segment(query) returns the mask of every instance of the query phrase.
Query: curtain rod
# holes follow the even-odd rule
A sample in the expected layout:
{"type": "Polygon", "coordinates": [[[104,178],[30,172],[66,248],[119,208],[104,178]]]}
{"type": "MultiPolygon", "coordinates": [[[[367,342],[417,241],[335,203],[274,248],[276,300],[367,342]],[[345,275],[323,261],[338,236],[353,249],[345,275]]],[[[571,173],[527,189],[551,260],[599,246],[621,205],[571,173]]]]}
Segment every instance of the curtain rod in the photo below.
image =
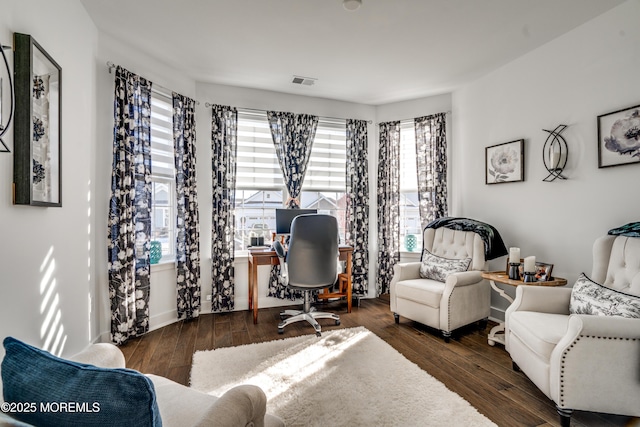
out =
{"type": "MultiPolygon", "coordinates": [[[[255,108],[236,107],[236,108],[247,111],[264,113],[268,110],[254,109],[255,108]]],[[[318,116],[324,119],[339,120],[346,120],[348,119],[335,117],[325,116],[318,116]]],[[[216,104],[214,104],[207,102],[205,102],[205,107],[209,108],[216,104]]],[[[366,120],[367,124],[371,124],[374,122],[371,120],[366,120]]]]}
{"type": "MultiPolygon", "coordinates": [[[[116,66],[113,62],[107,60],[106,65],[108,66],[108,70],[111,75],[113,69],[117,67],[116,66]]],[[[174,91],[159,84],[153,83],[152,86],[152,91],[154,86],[168,92],[174,92],[174,91]]],[[[196,105],[200,105],[200,101],[195,100],[196,105]]]]}
{"type": "MultiPolygon", "coordinates": [[[[387,123],[395,121],[401,122],[412,121],[416,119],[414,118],[406,118],[408,119],[392,120],[388,120],[375,123],[378,125],[382,123],[387,123]]],[[[443,113],[447,115],[450,116],[452,113],[451,109],[443,113]]],[[[440,113],[433,113],[426,116],[431,116],[437,114],[442,114],[440,113]]],[[[419,116],[415,118],[421,117],[425,117],[423,116],[419,116]]]]}

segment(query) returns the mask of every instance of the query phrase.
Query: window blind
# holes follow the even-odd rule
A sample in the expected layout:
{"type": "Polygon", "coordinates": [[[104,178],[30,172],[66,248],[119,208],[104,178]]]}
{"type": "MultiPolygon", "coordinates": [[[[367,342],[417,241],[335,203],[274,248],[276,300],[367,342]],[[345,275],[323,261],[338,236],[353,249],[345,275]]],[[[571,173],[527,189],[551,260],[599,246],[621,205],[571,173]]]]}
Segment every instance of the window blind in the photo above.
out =
{"type": "Polygon", "coordinates": [[[303,191],[331,191],[344,192],[346,188],[346,121],[323,118],[319,118],[318,124],[308,166],[303,185],[303,191]]]}
{"type": "Polygon", "coordinates": [[[151,146],[152,176],[168,178],[174,179],[175,175],[175,169],[173,139],[173,119],[172,96],[168,91],[154,88],[151,94],[151,146]]]}
{"type": "Polygon", "coordinates": [[[417,173],[416,154],[415,135],[414,120],[406,120],[401,122],[400,143],[400,190],[403,192],[417,192],[417,173]]]}
{"type": "MultiPolygon", "coordinates": [[[[268,122],[266,111],[244,110],[238,110],[237,166],[236,189],[282,189],[284,185],[281,168],[278,162],[268,122]]],[[[345,191],[346,133],[344,120],[337,120],[325,118],[320,118],[317,128],[303,185],[303,191],[345,191]]]]}
{"type": "Polygon", "coordinates": [[[266,111],[238,110],[236,182],[236,189],[281,189],[284,185],[281,170],[276,155],[275,150],[268,123],[266,111]]]}

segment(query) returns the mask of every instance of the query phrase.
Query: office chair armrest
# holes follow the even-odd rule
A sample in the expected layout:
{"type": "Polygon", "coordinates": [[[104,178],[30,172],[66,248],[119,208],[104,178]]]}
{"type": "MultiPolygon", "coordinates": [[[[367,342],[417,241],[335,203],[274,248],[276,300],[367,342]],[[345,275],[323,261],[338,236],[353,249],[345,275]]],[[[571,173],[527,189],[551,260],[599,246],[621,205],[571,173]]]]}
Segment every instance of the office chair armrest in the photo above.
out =
{"type": "Polygon", "coordinates": [[[286,254],[286,252],[280,241],[276,241],[278,240],[274,241],[272,246],[278,257],[279,258],[285,258],[286,254]]]}
{"type": "Polygon", "coordinates": [[[280,266],[280,275],[285,285],[288,283],[288,267],[286,261],[285,263],[286,252],[280,241],[275,240],[272,246],[278,257],[280,266]]]}

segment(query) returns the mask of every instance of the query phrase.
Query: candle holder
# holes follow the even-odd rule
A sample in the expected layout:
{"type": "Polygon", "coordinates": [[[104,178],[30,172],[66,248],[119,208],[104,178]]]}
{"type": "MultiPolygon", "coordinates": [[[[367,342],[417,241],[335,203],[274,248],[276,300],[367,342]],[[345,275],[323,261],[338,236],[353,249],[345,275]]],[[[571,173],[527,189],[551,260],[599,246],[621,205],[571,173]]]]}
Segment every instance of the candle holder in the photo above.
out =
{"type": "Polygon", "coordinates": [[[559,124],[553,131],[544,129],[543,130],[549,133],[543,147],[543,162],[545,167],[550,174],[542,180],[545,182],[551,182],[557,179],[565,180],[567,179],[562,173],[567,164],[568,152],[568,147],[566,141],[561,133],[568,125],[559,124]]]}
{"type": "Polygon", "coordinates": [[[534,282],[536,281],[535,276],[535,272],[524,272],[523,281],[526,282],[534,282]]]}
{"type": "Polygon", "coordinates": [[[509,279],[514,280],[520,280],[519,266],[522,265],[519,263],[509,263],[509,268],[508,275],[509,279]]]}

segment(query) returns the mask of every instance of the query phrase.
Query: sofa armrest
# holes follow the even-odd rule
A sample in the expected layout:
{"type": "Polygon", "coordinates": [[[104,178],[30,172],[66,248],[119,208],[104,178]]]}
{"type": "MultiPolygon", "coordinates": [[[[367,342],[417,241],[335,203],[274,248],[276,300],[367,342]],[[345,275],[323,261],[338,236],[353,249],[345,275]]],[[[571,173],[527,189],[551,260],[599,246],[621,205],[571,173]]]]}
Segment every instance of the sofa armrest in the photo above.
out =
{"type": "Polygon", "coordinates": [[[567,330],[552,352],[550,362],[550,395],[562,408],[589,410],[627,415],[640,416],[640,407],[637,400],[640,393],[640,380],[638,373],[640,354],[640,319],[576,314],[570,315],[567,330]]]}
{"type": "Polygon", "coordinates": [[[398,263],[394,265],[394,272],[393,281],[396,282],[404,280],[416,279],[420,278],[420,272],[419,274],[421,263],[419,262],[410,262],[408,263],[398,263]]]}
{"type": "Polygon", "coordinates": [[[240,385],[229,390],[213,403],[207,411],[197,423],[195,427],[220,426],[247,426],[264,427],[265,423],[266,405],[267,399],[265,394],[261,388],[253,385],[240,385]]]}
{"type": "Polygon", "coordinates": [[[105,368],[125,368],[126,366],[125,358],[121,350],[115,345],[107,343],[100,343],[91,345],[86,349],[68,359],[80,363],[89,364],[105,368]]]}
{"type": "Polygon", "coordinates": [[[421,274],[419,274],[421,263],[419,262],[411,262],[409,263],[398,263],[394,265],[394,274],[389,286],[390,300],[390,310],[395,313],[396,311],[396,284],[399,282],[404,280],[419,279],[421,274]]]}
{"type": "Polygon", "coordinates": [[[569,314],[569,305],[571,294],[571,288],[561,287],[548,287],[540,286],[522,285],[517,287],[516,292],[516,297],[514,301],[507,310],[506,317],[510,312],[519,311],[530,311],[554,314],[569,314]]]}
{"type": "Polygon", "coordinates": [[[482,281],[482,271],[467,271],[455,273],[448,275],[445,282],[446,288],[458,286],[466,286],[470,285],[475,284],[482,281]]]}

